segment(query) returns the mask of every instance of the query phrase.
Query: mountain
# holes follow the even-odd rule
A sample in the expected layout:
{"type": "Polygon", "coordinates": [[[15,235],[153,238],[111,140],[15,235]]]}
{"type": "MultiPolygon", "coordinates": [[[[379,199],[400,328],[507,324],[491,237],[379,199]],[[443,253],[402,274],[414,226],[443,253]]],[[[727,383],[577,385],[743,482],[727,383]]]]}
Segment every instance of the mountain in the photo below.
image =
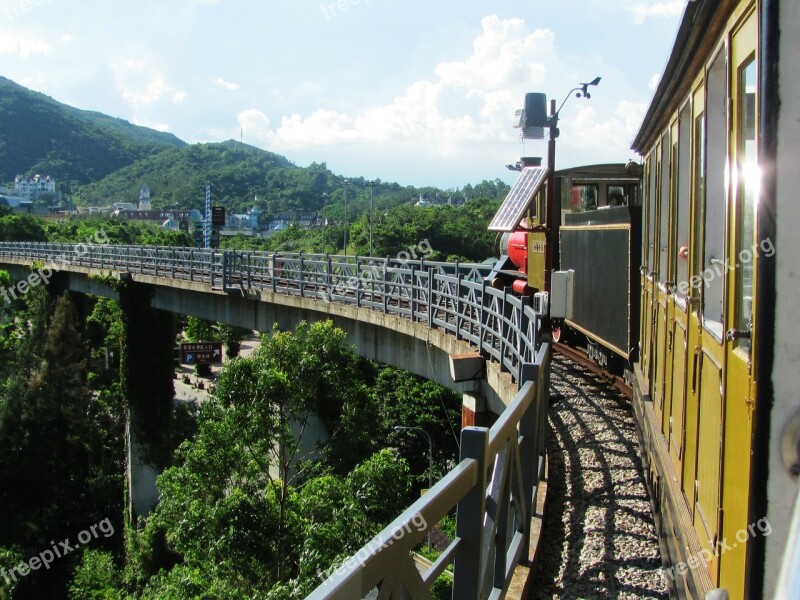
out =
{"type": "Polygon", "coordinates": [[[186,146],[184,142],[173,135],[138,126],[95,112],[80,110],[58,102],[47,96],[27,89],[4,77],[0,77],[0,183],[13,180],[15,175],[38,173],[55,177],[57,181],[70,187],[75,183],[84,184],[98,180],[121,168],[166,149],[186,146]]]}
{"type": "Polygon", "coordinates": [[[100,113],[73,108],[0,77],[0,184],[12,180],[15,175],[38,173],[54,177],[63,191],[81,206],[107,206],[115,202],[137,202],[142,185],[147,184],[150,190],[153,208],[204,208],[206,184],[211,184],[213,204],[226,206],[229,213],[243,213],[256,205],[268,214],[324,212],[326,219],[339,223],[353,220],[372,206],[378,212],[422,197],[435,202],[464,196],[497,198],[507,187],[500,180],[465,186],[461,192],[447,192],[431,187],[419,188],[378,181],[371,187],[363,177],[344,178],[331,172],[324,163],[313,163],[307,167],[298,167],[282,156],[232,140],[221,143],[188,145],[173,135],[138,126],[100,113]]]}
{"type": "MultiPolygon", "coordinates": [[[[226,207],[229,212],[242,213],[257,205],[271,214],[318,212],[327,204],[329,218],[342,219],[346,179],[331,172],[324,163],[313,163],[307,167],[298,167],[282,156],[234,140],[220,143],[196,144],[180,148],[174,148],[152,155],[113,173],[98,182],[81,187],[74,200],[80,205],[106,206],[116,202],[136,202],[142,185],[147,184],[151,192],[153,208],[178,207],[204,209],[205,185],[211,185],[213,202],[226,207]]],[[[416,189],[378,181],[373,191],[376,209],[407,202],[420,192],[416,189]]],[[[371,194],[365,178],[350,178],[347,185],[347,195],[351,216],[366,209],[371,194]]]]}
{"type": "Polygon", "coordinates": [[[100,181],[82,187],[77,195],[76,202],[82,205],[106,205],[116,202],[135,202],[142,185],[147,184],[150,189],[154,208],[173,206],[200,208],[204,205],[204,192],[206,184],[211,184],[215,202],[221,202],[230,207],[232,203],[249,197],[250,203],[256,195],[266,198],[269,188],[277,189],[275,179],[285,179],[283,172],[290,169],[298,173],[304,170],[296,168],[284,157],[233,141],[222,143],[196,144],[179,148],[171,148],[138,161],[111,174],[100,181]]]}

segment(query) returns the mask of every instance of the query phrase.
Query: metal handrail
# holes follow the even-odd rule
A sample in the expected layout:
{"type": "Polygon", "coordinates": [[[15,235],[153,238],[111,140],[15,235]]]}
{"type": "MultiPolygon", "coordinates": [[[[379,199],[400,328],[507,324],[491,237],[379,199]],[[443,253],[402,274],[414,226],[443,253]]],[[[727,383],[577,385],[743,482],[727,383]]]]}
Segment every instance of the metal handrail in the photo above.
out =
{"type": "Polygon", "coordinates": [[[358,553],[310,595],[314,600],[363,597],[379,586],[382,596],[407,590],[413,598],[428,598],[431,584],[448,563],[454,561],[454,598],[492,598],[504,596],[515,566],[528,552],[533,491],[543,473],[550,344],[537,345],[538,318],[527,300],[514,296],[509,289],[497,290],[485,285],[491,265],[293,253],[251,252],[148,246],[0,242],[0,262],[38,263],[53,270],[113,271],[200,283],[228,292],[279,294],[369,308],[436,327],[470,343],[519,383],[519,392],[491,429],[470,427],[463,429],[460,463],[358,553]],[[409,557],[409,552],[443,516],[457,506],[457,539],[425,573],[420,574],[409,557]],[[409,528],[421,518],[425,528],[409,528]]]}

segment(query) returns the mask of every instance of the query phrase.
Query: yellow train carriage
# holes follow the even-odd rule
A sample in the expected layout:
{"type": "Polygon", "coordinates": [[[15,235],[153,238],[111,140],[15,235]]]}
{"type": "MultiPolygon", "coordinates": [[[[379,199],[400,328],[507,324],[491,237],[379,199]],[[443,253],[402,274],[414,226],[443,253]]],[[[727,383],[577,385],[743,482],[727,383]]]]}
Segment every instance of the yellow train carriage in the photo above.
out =
{"type": "Polygon", "coordinates": [[[763,557],[767,525],[762,489],[751,489],[752,457],[758,449],[754,436],[759,395],[756,376],[760,354],[758,285],[762,267],[776,252],[759,218],[759,200],[763,178],[760,170],[763,60],[763,28],[771,23],[765,11],[768,1],[698,1],[688,3],[671,58],[633,147],[646,159],[643,180],[644,223],[641,280],[640,362],[637,367],[635,405],[642,429],[662,535],[674,567],[666,572],[680,595],[701,598],[713,588],[726,588],[731,598],[758,597],[763,590],[764,578],[763,557]]]}

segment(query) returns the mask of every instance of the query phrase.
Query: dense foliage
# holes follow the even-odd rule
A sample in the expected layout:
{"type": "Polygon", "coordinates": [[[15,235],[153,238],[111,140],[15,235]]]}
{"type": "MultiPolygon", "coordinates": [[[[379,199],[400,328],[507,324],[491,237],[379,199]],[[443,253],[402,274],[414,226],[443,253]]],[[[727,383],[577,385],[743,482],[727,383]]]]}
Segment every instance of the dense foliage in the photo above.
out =
{"type": "Polygon", "coordinates": [[[48,221],[34,216],[10,214],[0,206],[0,241],[21,241],[98,244],[142,244],[172,246],[193,246],[194,242],[188,234],[182,231],[172,231],[151,223],[118,220],[114,218],[102,218],[98,217],[83,219],[56,221],[48,221]]]}
{"type": "MultiPolygon", "coordinates": [[[[498,254],[498,241],[496,233],[488,231],[487,227],[501,201],[493,199],[479,199],[457,207],[448,205],[424,207],[402,205],[391,209],[376,217],[373,229],[373,256],[410,260],[424,260],[481,262],[498,254]]],[[[290,227],[267,238],[254,238],[242,235],[223,239],[221,247],[246,250],[342,254],[344,249],[344,226],[329,226],[323,229],[303,230],[296,227],[290,227]]],[[[348,235],[348,255],[369,256],[369,214],[365,213],[350,224],[348,235]]]]}
{"type": "MultiPolygon", "coordinates": [[[[76,534],[102,522],[106,533],[91,540],[91,547],[97,550],[118,548],[123,539],[122,526],[124,458],[124,425],[121,395],[114,384],[91,390],[98,381],[97,370],[105,371],[105,364],[88,360],[97,355],[87,352],[81,312],[89,308],[64,296],[52,301],[41,285],[1,312],[3,325],[0,341],[4,348],[0,369],[0,538],[1,598],[4,591],[12,592],[12,598],[60,598],[81,555],[76,551],[52,561],[47,568],[27,573],[19,565],[49,551],[63,540],[71,539],[73,546],[76,534]]],[[[104,343],[106,336],[101,327],[96,330],[100,343],[104,343]]]]}

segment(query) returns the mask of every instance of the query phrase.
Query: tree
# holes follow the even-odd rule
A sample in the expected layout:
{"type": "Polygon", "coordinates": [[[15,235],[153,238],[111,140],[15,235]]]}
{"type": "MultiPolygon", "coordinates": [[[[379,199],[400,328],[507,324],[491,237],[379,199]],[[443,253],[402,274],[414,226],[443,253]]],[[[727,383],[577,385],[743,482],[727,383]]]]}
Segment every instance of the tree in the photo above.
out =
{"type": "Polygon", "coordinates": [[[193,316],[189,316],[187,320],[187,324],[185,332],[187,340],[193,342],[218,341],[220,336],[214,322],[209,321],[193,316]]]}
{"type": "MultiPolygon", "coordinates": [[[[34,556],[51,545],[51,540],[66,538],[109,516],[121,530],[122,459],[122,429],[109,431],[107,415],[101,402],[95,401],[85,386],[85,352],[78,313],[67,295],[58,298],[48,327],[46,291],[28,293],[30,323],[19,339],[20,354],[30,363],[17,362],[0,398],[0,514],[15,516],[0,522],[0,544],[17,549],[22,556],[34,556]],[[35,342],[40,334],[44,342],[35,342]]],[[[76,556],[54,562],[47,571],[32,572],[20,582],[16,592],[23,597],[53,597],[63,592],[71,565],[76,556]]]]}
{"type": "Polygon", "coordinates": [[[217,327],[218,334],[225,345],[227,358],[234,358],[238,356],[241,348],[241,343],[247,335],[251,334],[251,331],[243,328],[229,325],[220,322],[217,327]]]}
{"type": "Polygon", "coordinates": [[[6,216],[0,216],[0,241],[34,241],[43,242],[48,240],[41,220],[28,215],[8,215],[6,216]]]}
{"type": "Polygon", "coordinates": [[[336,475],[329,464],[302,462],[313,444],[303,443],[314,415],[325,415],[323,421],[334,423],[348,413],[342,407],[354,404],[365,389],[358,370],[358,359],[346,343],[345,334],[329,322],[299,325],[294,334],[275,330],[252,356],[227,361],[211,399],[200,408],[198,436],[180,446],[175,464],[159,477],[161,501],[150,517],[141,538],[148,541],[140,558],[143,582],[149,580],[144,597],[190,597],[199,590],[215,589],[217,597],[303,597],[320,583],[320,574],[355,551],[399,512],[408,500],[410,482],[408,465],[387,450],[354,461],[357,466],[349,475],[336,475]],[[165,540],[168,552],[159,551],[158,538],[165,540]]]}
{"type": "Polygon", "coordinates": [[[460,414],[461,400],[460,396],[430,381],[388,366],[381,371],[371,392],[379,404],[380,419],[387,436],[396,443],[409,463],[420,484],[427,486],[428,456],[428,444],[424,435],[394,430],[395,425],[421,428],[431,436],[434,458],[434,480],[448,471],[454,457],[458,455],[458,433],[460,429],[460,414]]]}

